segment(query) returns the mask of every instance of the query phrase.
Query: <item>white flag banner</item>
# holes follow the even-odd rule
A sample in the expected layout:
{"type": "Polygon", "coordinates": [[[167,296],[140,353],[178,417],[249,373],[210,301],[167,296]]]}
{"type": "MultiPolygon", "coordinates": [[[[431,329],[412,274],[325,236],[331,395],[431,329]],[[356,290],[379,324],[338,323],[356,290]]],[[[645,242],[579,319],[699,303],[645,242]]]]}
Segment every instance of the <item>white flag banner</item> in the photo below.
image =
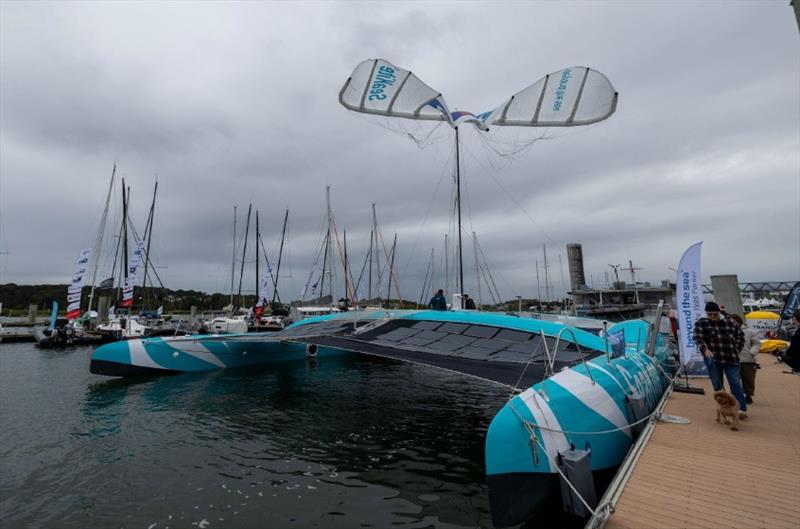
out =
{"type": "Polygon", "coordinates": [[[701,250],[702,242],[698,242],[689,247],[682,256],[677,271],[676,286],[676,309],[679,323],[678,328],[681,363],[684,365],[687,374],[701,375],[706,373],[705,367],[702,356],[693,339],[693,332],[696,321],[704,315],[704,298],[701,281],[701,250]]]}
{"type": "Polygon", "coordinates": [[[92,251],[92,248],[86,248],[81,251],[77,260],[71,284],[68,288],[68,297],[67,318],[71,320],[80,317],[80,300],[84,279],[92,251]]]}
{"type": "Polygon", "coordinates": [[[137,242],[136,247],[130,259],[128,270],[128,274],[123,289],[123,299],[120,306],[127,307],[131,307],[133,303],[133,296],[134,286],[138,280],[138,275],[137,273],[142,256],[144,252],[144,239],[137,242]]]}
{"type": "Polygon", "coordinates": [[[268,294],[268,291],[271,280],[271,271],[272,270],[268,269],[261,272],[261,276],[259,281],[259,285],[258,300],[255,306],[258,307],[262,307],[265,300],[268,294]]]}

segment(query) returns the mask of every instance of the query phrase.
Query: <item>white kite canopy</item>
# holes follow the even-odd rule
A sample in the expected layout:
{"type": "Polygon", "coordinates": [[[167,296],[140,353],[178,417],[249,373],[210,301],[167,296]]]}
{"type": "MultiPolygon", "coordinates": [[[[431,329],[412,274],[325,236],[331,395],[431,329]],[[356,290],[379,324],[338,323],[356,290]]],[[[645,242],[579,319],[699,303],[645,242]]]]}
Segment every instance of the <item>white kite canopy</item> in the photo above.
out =
{"type": "Polygon", "coordinates": [[[341,90],[339,98],[342,105],[354,111],[391,117],[426,120],[446,121],[454,127],[466,122],[472,123],[481,130],[488,130],[489,125],[505,126],[560,127],[587,125],[605,120],[616,111],[617,94],[612,84],[601,72],[585,67],[570,67],[551,73],[513,96],[497,108],[477,115],[462,111],[450,113],[441,94],[424,83],[411,72],[397,67],[382,59],[369,59],[359,64],[341,90]]]}
{"type": "Polygon", "coordinates": [[[382,59],[370,59],[362,62],[357,66],[340,91],[339,98],[342,105],[352,111],[386,116],[425,120],[450,121],[450,115],[439,92],[424,83],[411,72],[397,67],[382,59]]]}

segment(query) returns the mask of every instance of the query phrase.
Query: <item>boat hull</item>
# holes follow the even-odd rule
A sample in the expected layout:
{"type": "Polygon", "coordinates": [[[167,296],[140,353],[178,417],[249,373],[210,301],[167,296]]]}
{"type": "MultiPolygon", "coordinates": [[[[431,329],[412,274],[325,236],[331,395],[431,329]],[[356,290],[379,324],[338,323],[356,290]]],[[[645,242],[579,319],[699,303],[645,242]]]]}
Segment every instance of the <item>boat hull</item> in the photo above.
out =
{"type": "MultiPolygon", "coordinates": [[[[273,341],[251,341],[220,340],[215,334],[189,337],[136,339],[111,343],[97,348],[92,355],[89,372],[100,375],[122,377],[158,374],[171,374],[185,372],[206,371],[224,368],[258,365],[301,360],[310,356],[305,345],[297,343],[273,341]]],[[[349,354],[342,351],[325,348],[319,348],[315,357],[349,354]]],[[[236,335],[226,335],[227,339],[236,335]]]]}
{"type": "MultiPolygon", "coordinates": [[[[487,478],[492,516],[496,527],[506,527],[523,522],[541,509],[554,484],[558,485],[560,455],[570,449],[588,451],[592,473],[613,471],[623,460],[634,440],[637,431],[632,425],[654,410],[666,387],[666,378],[658,366],[659,358],[646,355],[637,344],[615,358],[599,357],[577,366],[560,371],[509,400],[494,418],[488,430],[485,451],[487,478]]],[[[619,324],[626,329],[626,343],[639,332],[640,322],[619,324]]]]}

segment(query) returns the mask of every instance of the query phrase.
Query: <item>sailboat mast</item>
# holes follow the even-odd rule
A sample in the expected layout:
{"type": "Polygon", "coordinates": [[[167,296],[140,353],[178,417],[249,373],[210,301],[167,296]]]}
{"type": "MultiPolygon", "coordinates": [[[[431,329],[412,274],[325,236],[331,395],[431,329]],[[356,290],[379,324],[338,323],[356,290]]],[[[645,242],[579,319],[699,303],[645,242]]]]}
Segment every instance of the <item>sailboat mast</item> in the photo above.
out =
{"type": "Polygon", "coordinates": [[[105,228],[109,207],[110,200],[112,193],[116,169],[116,163],[114,163],[111,179],[108,190],[104,210],[102,215],[94,250],[94,265],[92,275],[91,288],[89,296],[88,311],[91,312],[96,282],[96,278],[99,265],[105,228]]]}
{"type": "Polygon", "coordinates": [[[546,300],[549,304],[550,300],[549,284],[548,277],[548,270],[546,250],[546,244],[543,244],[544,265],[545,287],[545,294],[546,300]]]}
{"type": "Polygon", "coordinates": [[[478,304],[479,308],[481,304],[481,294],[480,275],[480,271],[478,255],[478,250],[477,237],[476,232],[473,231],[473,242],[475,257],[475,263],[476,285],[478,304]]]}
{"type": "Polygon", "coordinates": [[[448,236],[449,235],[445,234],[444,239],[444,253],[445,267],[444,274],[444,284],[445,298],[449,293],[448,287],[449,279],[449,257],[448,240],[448,236]]]}
{"type": "Polygon", "coordinates": [[[287,208],[285,215],[282,232],[281,243],[280,242],[279,254],[275,276],[274,283],[274,289],[272,302],[273,306],[276,300],[280,301],[278,294],[277,286],[278,280],[280,276],[280,271],[282,259],[282,254],[287,226],[288,220],[289,209],[287,208]]]}
{"type": "Polygon", "coordinates": [[[246,257],[247,241],[249,233],[249,225],[251,216],[252,202],[248,208],[248,212],[246,222],[246,230],[244,239],[242,261],[240,269],[240,277],[237,297],[239,298],[239,302],[243,304],[242,299],[241,291],[242,287],[243,274],[245,259],[246,257]]]}
{"type": "MultiPolygon", "coordinates": [[[[331,239],[331,228],[332,220],[331,216],[330,191],[330,186],[326,186],[326,206],[327,226],[326,249],[326,255],[332,255],[328,267],[328,275],[329,293],[331,297],[331,303],[333,303],[333,281],[332,281],[334,261],[333,254],[330,253],[331,239]]],[[[322,288],[320,292],[322,295],[322,288]]]]}
{"type": "Polygon", "coordinates": [[[368,284],[368,289],[367,304],[372,298],[372,261],[373,249],[374,229],[372,229],[370,235],[369,261],[368,284]]]}
{"type": "Polygon", "coordinates": [[[146,231],[144,234],[147,239],[142,287],[143,291],[143,304],[142,308],[146,309],[146,283],[149,261],[150,249],[152,238],[152,234],[154,219],[154,210],[155,206],[158,184],[157,178],[154,187],[154,192],[150,210],[148,217],[148,222],[146,226],[146,231]]]}
{"type": "MultiPolygon", "coordinates": [[[[374,255],[374,259],[371,258],[371,262],[374,260],[376,274],[375,275],[376,280],[378,285],[378,290],[380,287],[382,271],[380,267],[379,235],[377,224],[377,219],[376,212],[375,203],[372,203],[373,225],[373,230],[374,234],[375,242],[373,249],[374,255]]],[[[378,291],[378,298],[380,296],[378,291]]]]}
{"type": "Polygon", "coordinates": [[[231,273],[230,296],[230,306],[233,307],[234,295],[235,266],[236,248],[236,233],[237,211],[237,206],[234,206],[233,233],[233,241],[232,258],[231,273]]]}
{"type": "Polygon", "coordinates": [[[128,274],[128,231],[127,226],[128,210],[129,188],[126,193],[125,181],[123,177],[122,183],[123,199],[123,222],[122,226],[123,236],[123,260],[121,263],[121,267],[125,270],[121,277],[121,281],[124,281],[123,284],[127,282],[128,274]]]}
{"type": "Polygon", "coordinates": [[[539,305],[541,305],[542,300],[541,293],[540,280],[539,271],[538,260],[535,261],[536,266],[536,270],[537,292],[537,300],[539,305]]]}
{"type": "MultiPolygon", "coordinates": [[[[394,234],[394,239],[390,256],[389,271],[388,285],[387,292],[387,303],[390,298],[391,292],[391,286],[393,274],[393,267],[394,263],[395,253],[397,238],[397,233],[394,234]]],[[[398,301],[402,301],[398,297],[398,301]]]]}
{"type": "Polygon", "coordinates": [[[260,291],[259,256],[258,247],[258,243],[260,239],[259,222],[259,213],[257,209],[256,213],[255,228],[255,243],[256,275],[256,304],[261,301],[260,296],[261,292],[260,291]]]}
{"type": "Polygon", "coordinates": [[[460,159],[459,136],[458,127],[455,127],[455,133],[456,143],[455,147],[456,153],[456,179],[457,197],[458,219],[458,249],[459,285],[459,292],[462,298],[462,309],[463,307],[464,282],[463,280],[463,263],[462,240],[461,226],[462,226],[461,200],[460,179],[460,159]]]}
{"type": "Polygon", "coordinates": [[[347,250],[346,229],[343,232],[344,258],[344,264],[343,262],[344,270],[345,298],[348,302],[351,301],[347,298],[351,298],[350,294],[349,275],[349,267],[347,250]]]}

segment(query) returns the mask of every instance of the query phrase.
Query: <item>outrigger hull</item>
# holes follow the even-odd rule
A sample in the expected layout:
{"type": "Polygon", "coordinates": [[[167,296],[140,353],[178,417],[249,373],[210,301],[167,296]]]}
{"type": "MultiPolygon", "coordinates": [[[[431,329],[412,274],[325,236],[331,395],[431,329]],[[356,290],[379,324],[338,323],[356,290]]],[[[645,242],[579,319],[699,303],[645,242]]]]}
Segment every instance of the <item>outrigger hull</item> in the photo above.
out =
{"type": "MultiPolygon", "coordinates": [[[[559,487],[559,467],[561,455],[574,448],[588,452],[592,475],[607,474],[621,464],[641,427],[641,422],[654,411],[667,386],[667,379],[661,365],[663,353],[652,357],[644,353],[640,347],[628,347],[624,354],[597,357],[582,364],[567,368],[549,377],[510,399],[494,418],[488,429],[485,450],[487,480],[492,517],[495,527],[507,527],[523,522],[541,509],[552,492],[559,487]]],[[[628,336],[636,331],[636,326],[644,326],[644,322],[629,322],[621,325],[628,336]]]]}
{"type": "MultiPolygon", "coordinates": [[[[202,371],[294,361],[306,358],[309,354],[305,345],[301,343],[249,339],[240,341],[230,339],[239,335],[227,335],[224,340],[213,334],[183,337],[167,338],[158,337],[123,341],[103,345],[94,351],[90,365],[90,373],[108,376],[120,377],[202,371]]],[[[326,356],[342,354],[342,352],[320,347],[315,356],[326,356]]],[[[246,334],[246,338],[258,338],[256,334],[246,334]]],[[[264,337],[268,337],[273,333],[263,333],[264,337]]]]}

